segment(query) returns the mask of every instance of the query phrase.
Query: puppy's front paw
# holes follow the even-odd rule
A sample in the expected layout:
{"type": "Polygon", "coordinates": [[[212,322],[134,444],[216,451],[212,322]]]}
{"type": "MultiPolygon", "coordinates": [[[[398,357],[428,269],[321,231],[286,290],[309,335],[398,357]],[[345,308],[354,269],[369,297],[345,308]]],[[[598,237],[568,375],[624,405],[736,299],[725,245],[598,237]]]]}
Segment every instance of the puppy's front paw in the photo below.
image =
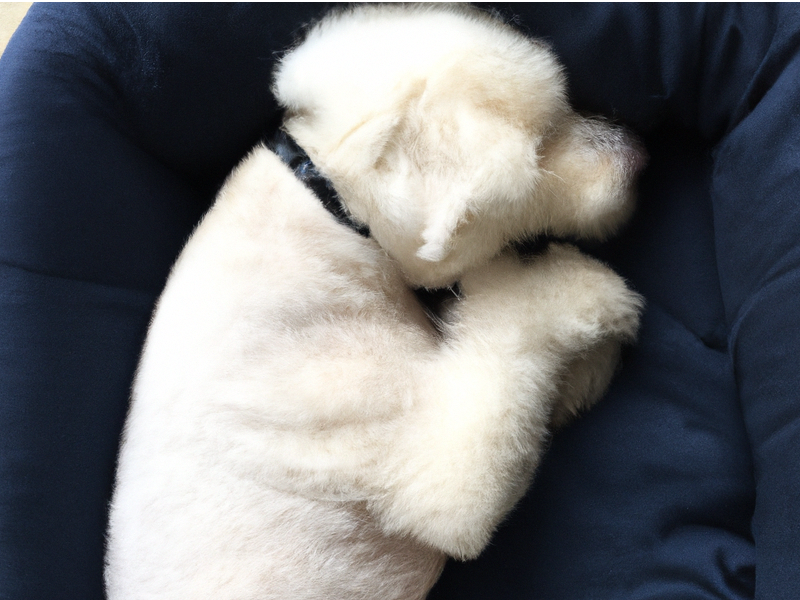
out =
{"type": "Polygon", "coordinates": [[[543,295],[549,299],[548,313],[553,322],[558,322],[578,336],[585,336],[588,341],[602,340],[609,338],[632,342],[638,329],[639,315],[643,306],[643,298],[628,288],[624,280],[608,267],[599,261],[583,254],[577,248],[563,244],[552,244],[543,259],[538,278],[538,284],[543,295]]]}
{"type": "Polygon", "coordinates": [[[486,320],[517,329],[535,328],[537,339],[557,338],[568,344],[571,339],[588,339],[611,337],[626,340],[633,339],[638,328],[638,318],[642,305],[642,297],[627,288],[623,279],[602,263],[583,254],[574,246],[552,243],[545,253],[532,259],[521,259],[511,252],[504,253],[486,265],[466,273],[460,282],[464,298],[459,309],[463,315],[486,320]]]}
{"type": "Polygon", "coordinates": [[[560,425],[598,400],[605,391],[615,371],[622,345],[634,341],[644,300],[627,287],[623,279],[602,263],[583,254],[574,247],[562,244],[552,244],[544,254],[530,260],[522,260],[511,254],[501,256],[485,267],[470,272],[460,281],[464,298],[458,307],[461,333],[479,330],[482,335],[506,340],[533,356],[548,356],[553,365],[553,375],[560,380],[553,409],[553,424],[560,425]]]}

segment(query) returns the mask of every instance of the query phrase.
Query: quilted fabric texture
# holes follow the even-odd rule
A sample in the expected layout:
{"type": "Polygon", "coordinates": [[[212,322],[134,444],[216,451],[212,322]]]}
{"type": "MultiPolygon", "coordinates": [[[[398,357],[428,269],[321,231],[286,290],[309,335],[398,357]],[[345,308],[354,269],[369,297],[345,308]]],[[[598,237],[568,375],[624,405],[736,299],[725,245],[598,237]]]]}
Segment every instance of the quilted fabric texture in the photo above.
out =
{"type": "MultiPolygon", "coordinates": [[[[630,350],[607,398],[586,416],[556,435],[531,491],[478,561],[450,564],[431,598],[573,600],[795,598],[800,572],[800,207],[800,9],[793,5],[626,5],[516,5],[495,7],[524,30],[549,41],[566,65],[574,105],[624,122],[643,135],[652,159],[642,179],[639,212],[620,238],[592,250],[620,272],[648,299],[639,344],[630,350]]],[[[324,10],[324,5],[55,4],[34,6],[0,59],[0,599],[101,599],[104,528],[116,452],[130,385],[152,306],[180,249],[228,171],[261,136],[275,128],[277,117],[268,82],[277,52],[291,44],[298,27],[324,10]]]]}

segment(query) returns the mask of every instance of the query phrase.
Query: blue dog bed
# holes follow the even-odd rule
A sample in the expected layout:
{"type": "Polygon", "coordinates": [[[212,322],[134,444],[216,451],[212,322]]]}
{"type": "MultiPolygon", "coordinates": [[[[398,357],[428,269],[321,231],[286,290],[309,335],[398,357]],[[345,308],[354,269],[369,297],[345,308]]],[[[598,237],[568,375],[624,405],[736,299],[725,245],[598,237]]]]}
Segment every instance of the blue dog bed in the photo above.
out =
{"type": "MultiPolygon", "coordinates": [[[[608,115],[641,133],[652,159],[642,178],[638,212],[620,238],[590,250],[612,265],[648,300],[639,343],[623,355],[623,366],[607,397],[586,416],[555,435],[532,489],[478,561],[449,564],[431,598],[471,600],[798,599],[800,591],[800,10],[796,5],[512,5],[494,7],[524,30],[551,43],[567,67],[572,101],[581,110],[608,115]]],[[[7,600],[101,600],[105,519],[128,392],[150,314],[174,259],[230,169],[262,136],[275,129],[278,115],[268,87],[277,52],[291,44],[299,27],[325,10],[325,5],[35,4],[0,59],[0,598],[7,600]]]]}

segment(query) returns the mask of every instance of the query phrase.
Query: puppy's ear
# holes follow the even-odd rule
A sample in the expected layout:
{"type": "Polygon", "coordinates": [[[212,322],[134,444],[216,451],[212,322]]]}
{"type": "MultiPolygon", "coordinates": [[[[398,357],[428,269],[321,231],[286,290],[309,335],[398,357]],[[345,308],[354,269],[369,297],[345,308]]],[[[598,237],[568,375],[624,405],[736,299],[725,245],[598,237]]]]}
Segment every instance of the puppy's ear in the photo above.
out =
{"type": "Polygon", "coordinates": [[[430,215],[421,234],[423,243],[416,252],[416,257],[429,262],[439,262],[448,257],[453,245],[453,241],[459,226],[468,221],[469,209],[466,203],[448,203],[437,207],[436,211],[430,215]]]}
{"type": "Polygon", "coordinates": [[[328,175],[342,178],[345,185],[355,184],[371,176],[370,170],[383,158],[387,148],[393,142],[397,142],[406,122],[410,105],[420,96],[426,85],[424,78],[410,78],[406,81],[395,84],[389,89],[377,89],[359,90],[365,96],[354,98],[351,89],[347,90],[346,99],[339,102],[328,102],[326,98],[316,98],[314,102],[308,101],[296,118],[291,115],[283,126],[309,154],[316,164],[324,169],[328,175]]]}
{"type": "Polygon", "coordinates": [[[334,130],[327,132],[322,119],[304,117],[287,119],[284,126],[301,147],[305,149],[315,163],[329,175],[349,183],[351,178],[363,178],[368,176],[368,170],[372,168],[383,154],[386,146],[392,138],[400,120],[400,116],[395,113],[388,112],[366,116],[344,133],[334,130]]]}
{"type": "Polygon", "coordinates": [[[394,112],[372,115],[351,129],[332,150],[327,160],[331,161],[339,172],[348,172],[355,177],[368,177],[367,171],[373,168],[383,157],[386,147],[393,139],[402,119],[400,115],[394,112]]]}

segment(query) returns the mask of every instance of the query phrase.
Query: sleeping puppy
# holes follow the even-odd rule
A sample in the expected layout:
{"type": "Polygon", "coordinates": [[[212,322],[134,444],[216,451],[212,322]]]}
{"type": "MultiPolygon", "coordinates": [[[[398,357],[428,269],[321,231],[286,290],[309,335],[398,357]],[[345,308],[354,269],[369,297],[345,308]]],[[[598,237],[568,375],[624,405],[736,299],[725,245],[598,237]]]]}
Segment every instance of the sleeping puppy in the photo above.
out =
{"type": "Polygon", "coordinates": [[[108,535],[106,579],[109,600],[421,599],[433,585],[447,557],[474,558],[527,487],[551,427],[602,396],[616,366],[620,345],[635,338],[642,301],[608,268],[565,244],[552,244],[539,256],[525,261],[506,248],[509,242],[540,233],[602,238],[612,233],[632,210],[633,180],[644,159],[635,142],[623,131],[576,115],[566,104],[564,76],[550,50],[484,15],[465,8],[366,6],[334,14],[320,22],[280,64],[273,89],[287,111],[286,128],[335,186],[349,215],[372,231],[369,239],[342,225],[270,150],[258,146],[233,173],[177,260],[156,310],[137,373],[122,444],[108,535]],[[459,281],[462,296],[450,304],[437,331],[410,288],[449,285],[459,281]]]}

